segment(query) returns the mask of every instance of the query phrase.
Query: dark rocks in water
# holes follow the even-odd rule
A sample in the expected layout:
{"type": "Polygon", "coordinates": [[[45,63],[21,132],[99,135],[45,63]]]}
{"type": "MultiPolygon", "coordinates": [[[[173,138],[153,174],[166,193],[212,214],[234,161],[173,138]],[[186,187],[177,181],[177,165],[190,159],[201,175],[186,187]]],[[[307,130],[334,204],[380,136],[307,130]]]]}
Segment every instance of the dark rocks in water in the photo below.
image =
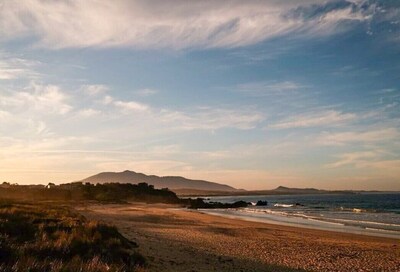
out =
{"type": "Polygon", "coordinates": [[[303,204],[297,203],[296,202],[295,206],[305,206],[303,204]]]}
{"type": "Polygon", "coordinates": [[[264,201],[260,200],[258,202],[257,200],[256,206],[267,206],[268,205],[268,201],[264,201]]]}
{"type": "Polygon", "coordinates": [[[237,208],[246,207],[250,204],[244,201],[239,201],[232,203],[211,202],[205,202],[203,198],[198,198],[196,199],[188,199],[187,201],[187,205],[188,203],[190,209],[216,209],[233,208],[237,208]]]}
{"type": "Polygon", "coordinates": [[[234,204],[229,204],[227,205],[231,205],[233,209],[234,208],[247,207],[248,205],[248,203],[244,201],[238,201],[236,202],[232,203],[234,204]]]}

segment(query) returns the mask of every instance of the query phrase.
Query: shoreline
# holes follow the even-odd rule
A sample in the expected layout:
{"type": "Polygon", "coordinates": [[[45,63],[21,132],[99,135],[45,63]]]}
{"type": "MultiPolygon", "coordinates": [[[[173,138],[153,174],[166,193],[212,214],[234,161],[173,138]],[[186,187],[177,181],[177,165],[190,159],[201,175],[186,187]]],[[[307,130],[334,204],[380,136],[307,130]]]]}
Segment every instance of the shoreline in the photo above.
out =
{"type": "Polygon", "coordinates": [[[235,219],[231,219],[190,210],[184,210],[177,206],[164,204],[148,205],[141,203],[134,203],[123,205],[88,205],[78,208],[78,212],[91,219],[101,220],[116,226],[123,235],[139,244],[139,252],[146,256],[149,264],[148,271],[255,271],[400,271],[400,245],[399,240],[395,239],[286,226],[235,219]]]}
{"type": "Polygon", "coordinates": [[[359,235],[395,239],[400,240],[400,232],[388,230],[363,228],[360,227],[325,221],[310,219],[298,218],[286,216],[257,216],[257,214],[240,214],[239,209],[199,209],[198,211],[206,214],[228,218],[234,220],[242,220],[252,222],[256,222],[281,226],[285,226],[297,228],[301,228],[334,232],[343,233],[347,233],[359,235]]]}

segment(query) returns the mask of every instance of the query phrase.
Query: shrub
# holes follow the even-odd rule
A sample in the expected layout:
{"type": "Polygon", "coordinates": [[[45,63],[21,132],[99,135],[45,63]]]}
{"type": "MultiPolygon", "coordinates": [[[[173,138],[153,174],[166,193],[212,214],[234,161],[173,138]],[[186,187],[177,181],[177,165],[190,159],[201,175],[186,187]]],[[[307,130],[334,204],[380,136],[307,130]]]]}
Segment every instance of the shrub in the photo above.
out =
{"type": "Polygon", "coordinates": [[[48,206],[41,204],[18,203],[10,204],[2,203],[0,207],[0,271],[47,271],[51,272],[72,271],[134,271],[144,266],[145,258],[135,251],[136,244],[123,237],[115,227],[93,221],[88,221],[83,217],[72,212],[69,208],[60,206],[48,206]]]}

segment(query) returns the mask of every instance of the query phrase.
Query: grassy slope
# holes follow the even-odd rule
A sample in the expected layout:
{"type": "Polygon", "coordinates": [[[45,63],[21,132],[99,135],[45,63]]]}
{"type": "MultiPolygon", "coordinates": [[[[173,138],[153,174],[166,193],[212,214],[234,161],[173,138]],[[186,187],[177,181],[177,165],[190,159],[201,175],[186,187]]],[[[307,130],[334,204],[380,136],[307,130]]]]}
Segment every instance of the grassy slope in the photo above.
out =
{"type": "Polygon", "coordinates": [[[1,202],[0,207],[0,271],[87,271],[91,272],[98,271],[143,271],[144,258],[135,251],[136,244],[131,242],[121,235],[115,227],[88,220],[73,212],[69,208],[58,205],[51,205],[42,204],[1,202]]]}

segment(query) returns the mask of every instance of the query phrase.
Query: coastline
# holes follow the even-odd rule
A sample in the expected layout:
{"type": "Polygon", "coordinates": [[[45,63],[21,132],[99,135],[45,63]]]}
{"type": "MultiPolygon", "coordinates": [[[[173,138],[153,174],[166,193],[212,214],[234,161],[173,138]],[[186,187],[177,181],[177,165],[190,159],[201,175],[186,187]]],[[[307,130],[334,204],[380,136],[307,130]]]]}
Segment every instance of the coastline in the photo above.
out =
{"type": "Polygon", "coordinates": [[[78,207],[78,211],[88,218],[100,220],[113,224],[128,238],[138,243],[140,252],[147,257],[149,265],[148,271],[400,271],[400,241],[396,239],[352,234],[248,221],[237,219],[232,219],[190,210],[181,209],[177,206],[160,204],[152,205],[134,203],[125,205],[90,205],[78,207]]]}
{"type": "Polygon", "coordinates": [[[241,209],[201,209],[200,212],[207,214],[233,219],[243,220],[253,222],[257,222],[276,225],[310,229],[327,231],[362,235],[396,239],[400,240],[400,232],[387,230],[367,228],[362,228],[354,226],[346,225],[342,223],[336,223],[308,218],[296,217],[292,217],[280,215],[269,215],[266,218],[265,213],[260,212],[264,216],[258,216],[258,213],[249,213],[245,214],[239,211],[241,209]]]}

